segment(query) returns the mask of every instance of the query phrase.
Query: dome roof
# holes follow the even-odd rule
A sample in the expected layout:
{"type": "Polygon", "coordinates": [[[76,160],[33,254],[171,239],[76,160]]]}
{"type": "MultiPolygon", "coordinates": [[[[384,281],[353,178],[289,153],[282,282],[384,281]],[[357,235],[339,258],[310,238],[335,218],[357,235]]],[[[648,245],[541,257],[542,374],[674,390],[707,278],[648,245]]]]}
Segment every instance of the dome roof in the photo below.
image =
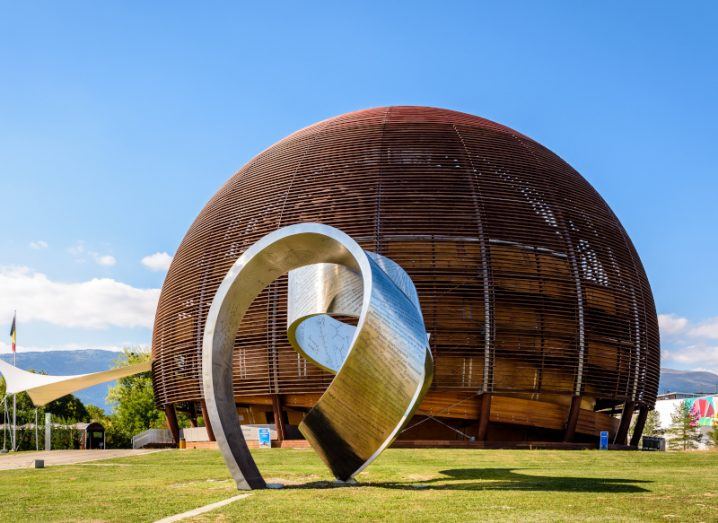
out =
{"type": "MultiPolygon", "coordinates": [[[[274,229],[300,222],[321,222],[344,230],[364,248],[394,259],[409,273],[417,287],[435,361],[434,391],[479,391],[547,397],[579,394],[601,404],[629,401],[651,406],[656,398],[659,369],[659,341],[656,314],[649,283],[633,245],[614,213],[585,179],[550,150],[505,126],[468,114],[426,107],[383,107],[349,113],[323,121],[296,132],[260,153],[229,179],[199,214],[177,251],[162,290],[153,335],[155,398],[160,405],[201,399],[201,345],[205,318],[216,290],[231,265],[247,247],[274,229]]],[[[298,357],[286,340],[286,280],[280,280],[258,297],[240,329],[235,346],[235,394],[242,395],[323,391],[332,377],[298,357]]]]}

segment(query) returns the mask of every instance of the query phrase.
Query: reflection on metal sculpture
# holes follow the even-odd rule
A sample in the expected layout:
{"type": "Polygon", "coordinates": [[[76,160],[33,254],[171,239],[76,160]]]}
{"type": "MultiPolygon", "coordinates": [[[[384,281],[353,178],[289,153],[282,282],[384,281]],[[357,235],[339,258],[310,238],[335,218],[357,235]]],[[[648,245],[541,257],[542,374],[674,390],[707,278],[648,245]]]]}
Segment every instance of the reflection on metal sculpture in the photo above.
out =
{"type": "Polygon", "coordinates": [[[203,342],[203,386],[210,419],[220,450],[239,489],[262,488],[265,484],[246,446],[237,415],[232,386],[232,352],[237,331],[244,315],[256,296],[281,275],[289,272],[288,337],[294,348],[308,359],[336,375],[330,386],[300,424],[299,429],[339,480],[347,480],[365,468],[390,444],[417,407],[431,382],[433,364],[416,291],[408,275],[395,263],[384,257],[363,251],[355,241],[338,229],[318,224],[301,224],[283,228],[265,236],[245,251],[228,272],[217,292],[208,313],[203,342]],[[336,321],[331,314],[358,318],[356,327],[336,321]]]}

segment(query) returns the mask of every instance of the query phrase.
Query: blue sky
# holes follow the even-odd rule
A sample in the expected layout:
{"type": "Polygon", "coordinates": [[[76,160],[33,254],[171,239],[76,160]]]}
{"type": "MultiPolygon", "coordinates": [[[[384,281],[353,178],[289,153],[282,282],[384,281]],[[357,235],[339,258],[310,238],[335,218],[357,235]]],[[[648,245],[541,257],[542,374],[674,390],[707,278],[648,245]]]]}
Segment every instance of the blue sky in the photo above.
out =
{"type": "MultiPolygon", "coordinates": [[[[662,318],[666,366],[718,370],[718,284],[716,273],[718,212],[715,140],[718,135],[718,8],[714,2],[491,2],[206,3],[172,2],[0,2],[0,335],[8,330],[13,308],[18,307],[20,350],[150,343],[151,310],[164,276],[160,255],[151,271],[141,260],[156,253],[172,254],[196,214],[221,184],[255,154],[295,130],[324,118],[364,107],[397,104],[431,105],[460,110],[496,120],[538,140],[576,167],[608,201],[631,235],[646,267],[662,318]]],[[[8,350],[4,334],[0,351],[8,350]]]]}

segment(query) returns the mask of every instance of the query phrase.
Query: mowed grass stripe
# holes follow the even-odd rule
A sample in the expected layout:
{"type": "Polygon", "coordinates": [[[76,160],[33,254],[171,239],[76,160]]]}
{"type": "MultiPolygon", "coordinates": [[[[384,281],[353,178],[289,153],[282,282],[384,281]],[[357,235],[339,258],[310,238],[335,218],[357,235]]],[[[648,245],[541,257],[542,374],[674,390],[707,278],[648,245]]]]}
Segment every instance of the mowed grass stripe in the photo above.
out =
{"type": "MultiPolygon", "coordinates": [[[[289,521],[329,521],[354,519],[360,521],[458,521],[495,520],[567,521],[571,520],[616,521],[714,520],[718,509],[718,452],[660,453],[637,452],[390,449],[358,477],[358,485],[338,487],[324,465],[312,450],[270,449],[253,452],[259,466],[268,482],[285,484],[285,489],[257,491],[240,503],[234,503],[196,517],[192,521],[236,520],[289,521]]],[[[0,471],[0,493],[5,501],[0,507],[0,520],[47,521],[89,520],[104,521],[154,521],[239,495],[217,451],[175,451],[39,470],[0,471]]]]}

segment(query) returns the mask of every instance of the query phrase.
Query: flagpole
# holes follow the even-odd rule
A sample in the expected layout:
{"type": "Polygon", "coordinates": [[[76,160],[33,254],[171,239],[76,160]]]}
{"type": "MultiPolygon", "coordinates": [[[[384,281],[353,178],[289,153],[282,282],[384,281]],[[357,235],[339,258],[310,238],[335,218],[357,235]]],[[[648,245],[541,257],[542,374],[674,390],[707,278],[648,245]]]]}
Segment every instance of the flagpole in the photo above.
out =
{"type": "Polygon", "coordinates": [[[13,446],[13,450],[17,452],[16,431],[17,427],[16,426],[16,394],[13,394],[13,446]]]}
{"type": "Polygon", "coordinates": [[[6,441],[6,435],[8,421],[7,408],[7,395],[5,395],[3,399],[3,408],[4,406],[3,413],[3,452],[7,452],[6,441]]]}
{"type": "MultiPolygon", "coordinates": [[[[17,442],[16,438],[17,434],[16,417],[16,394],[13,394],[13,422],[12,445],[12,450],[17,452],[17,442]]],[[[13,365],[16,366],[16,311],[14,311],[13,322],[13,328],[14,336],[12,341],[13,355],[13,365]]]]}

